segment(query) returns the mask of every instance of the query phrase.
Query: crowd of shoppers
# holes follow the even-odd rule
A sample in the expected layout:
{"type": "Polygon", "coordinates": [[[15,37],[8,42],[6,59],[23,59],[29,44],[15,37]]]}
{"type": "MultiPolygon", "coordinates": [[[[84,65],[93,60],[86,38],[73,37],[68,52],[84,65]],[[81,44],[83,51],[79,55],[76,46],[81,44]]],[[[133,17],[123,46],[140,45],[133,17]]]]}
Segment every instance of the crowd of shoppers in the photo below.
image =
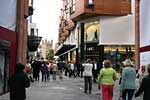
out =
{"type": "Polygon", "coordinates": [[[41,81],[44,82],[51,79],[50,77],[52,74],[52,78],[54,81],[57,80],[57,75],[58,73],[58,77],[61,81],[63,78],[63,73],[65,74],[64,75],[70,77],[68,78],[84,77],[84,93],[89,94],[93,93],[92,92],[92,83],[98,84],[99,88],[102,92],[102,100],[112,100],[115,83],[115,82],[118,78],[119,80],[120,88],[120,95],[119,99],[122,100],[133,100],[133,96],[137,97],[144,92],[143,100],[149,100],[150,86],[149,87],[150,81],[150,64],[141,67],[141,73],[137,74],[135,68],[132,63],[130,59],[126,59],[121,67],[121,75],[120,80],[119,78],[113,64],[110,60],[104,60],[102,66],[99,66],[102,64],[100,64],[94,60],[90,59],[77,63],[73,61],[63,61],[60,59],[51,61],[47,61],[47,60],[42,59],[38,61],[36,60],[28,61],[26,65],[24,67],[24,65],[20,63],[16,64],[15,71],[15,73],[11,76],[9,80],[10,96],[10,100],[25,100],[26,96],[26,93],[25,88],[29,87],[30,86],[30,82],[39,81],[40,77],[39,79],[40,74],[40,72],[42,76],[41,81]],[[136,78],[139,78],[139,83],[140,87],[136,92],[137,87],[136,86],[136,78]]]}

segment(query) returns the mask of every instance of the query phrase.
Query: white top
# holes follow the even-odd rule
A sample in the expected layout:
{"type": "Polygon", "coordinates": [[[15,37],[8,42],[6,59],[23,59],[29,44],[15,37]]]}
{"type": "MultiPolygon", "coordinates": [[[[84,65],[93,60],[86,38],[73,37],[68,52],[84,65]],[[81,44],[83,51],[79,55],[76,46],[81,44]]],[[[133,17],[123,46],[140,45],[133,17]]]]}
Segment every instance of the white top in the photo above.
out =
{"type": "Polygon", "coordinates": [[[89,63],[85,63],[87,64],[82,64],[84,68],[84,70],[83,75],[86,76],[92,76],[92,69],[93,65],[89,63]]]}
{"type": "Polygon", "coordinates": [[[71,70],[74,70],[74,64],[71,64],[71,70]]]}
{"type": "Polygon", "coordinates": [[[94,70],[97,70],[97,64],[95,63],[93,67],[94,67],[94,70]]]}

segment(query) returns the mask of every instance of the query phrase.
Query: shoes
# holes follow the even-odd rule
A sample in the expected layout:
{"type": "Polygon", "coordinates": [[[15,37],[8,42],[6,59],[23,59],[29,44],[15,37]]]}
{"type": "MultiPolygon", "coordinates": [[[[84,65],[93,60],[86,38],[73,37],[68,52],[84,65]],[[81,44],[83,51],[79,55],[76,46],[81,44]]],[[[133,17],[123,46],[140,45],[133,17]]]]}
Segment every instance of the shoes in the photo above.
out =
{"type": "Polygon", "coordinates": [[[87,91],[84,91],[85,94],[87,94],[87,91]]]}
{"type": "Polygon", "coordinates": [[[84,92],[85,94],[91,94],[91,91],[88,92],[90,93],[87,93],[85,90],[84,92]]]}
{"type": "Polygon", "coordinates": [[[91,91],[89,91],[89,94],[91,94],[91,91]]]}

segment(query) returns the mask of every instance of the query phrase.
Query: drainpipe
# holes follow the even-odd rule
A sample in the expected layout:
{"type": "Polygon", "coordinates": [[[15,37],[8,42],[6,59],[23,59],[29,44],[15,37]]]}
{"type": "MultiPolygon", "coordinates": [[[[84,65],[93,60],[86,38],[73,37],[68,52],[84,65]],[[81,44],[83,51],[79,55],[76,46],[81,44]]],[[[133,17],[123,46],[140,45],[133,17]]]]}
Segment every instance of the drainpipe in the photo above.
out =
{"type": "Polygon", "coordinates": [[[140,68],[140,0],[135,0],[135,60],[136,70],[139,70],[140,68]]]}

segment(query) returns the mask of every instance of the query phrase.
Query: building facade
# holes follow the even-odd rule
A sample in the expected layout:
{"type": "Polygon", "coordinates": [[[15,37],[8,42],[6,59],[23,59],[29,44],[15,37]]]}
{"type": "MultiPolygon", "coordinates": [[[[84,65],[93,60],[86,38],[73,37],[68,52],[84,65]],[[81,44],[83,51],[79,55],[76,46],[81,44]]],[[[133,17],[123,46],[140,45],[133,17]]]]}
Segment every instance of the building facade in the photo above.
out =
{"type": "Polygon", "coordinates": [[[148,0],[137,0],[137,24],[138,35],[139,35],[137,39],[138,39],[140,50],[139,49],[140,55],[140,65],[139,67],[143,65],[149,64],[150,56],[150,37],[149,39],[150,35],[150,31],[149,27],[150,23],[150,17],[149,19],[150,13],[150,9],[149,4],[150,6],[150,1],[148,0]]]}
{"type": "Polygon", "coordinates": [[[94,59],[102,65],[102,61],[106,58],[111,60],[112,61],[118,60],[121,61],[127,58],[128,57],[133,58],[134,56],[135,46],[134,48],[135,42],[135,37],[134,6],[132,1],[130,0],[119,0],[115,1],[111,0],[108,1],[104,0],[81,0],[83,1],[75,0],[63,0],[63,9],[61,9],[62,13],[60,19],[59,39],[58,43],[61,45],[57,48],[55,55],[59,55],[63,60],[75,60],[75,62],[77,62],[88,59],[89,58],[94,59]]]}
{"type": "Polygon", "coordinates": [[[41,44],[40,44],[38,53],[39,53],[40,58],[42,58],[46,59],[47,57],[47,55],[50,49],[53,49],[53,40],[49,41],[46,39],[44,40],[42,40],[41,44]]]}
{"type": "Polygon", "coordinates": [[[36,25],[36,23],[32,23],[30,20],[28,23],[28,37],[27,48],[28,46],[27,55],[27,59],[30,61],[34,59],[35,59],[39,58],[37,57],[38,49],[39,46],[41,41],[42,37],[41,38],[38,34],[38,29],[36,25]]]}
{"type": "Polygon", "coordinates": [[[33,11],[33,10],[32,6],[29,6],[29,0],[1,0],[1,1],[0,5],[2,9],[0,9],[1,16],[0,17],[0,66],[0,94],[2,94],[8,91],[7,83],[8,78],[12,75],[14,71],[14,67],[16,63],[16,62],[20,62],[24,64],[26,63],[27,41],[27,21],[28,23],[27,17],[33,14],[28,12],[33,11]]]}

